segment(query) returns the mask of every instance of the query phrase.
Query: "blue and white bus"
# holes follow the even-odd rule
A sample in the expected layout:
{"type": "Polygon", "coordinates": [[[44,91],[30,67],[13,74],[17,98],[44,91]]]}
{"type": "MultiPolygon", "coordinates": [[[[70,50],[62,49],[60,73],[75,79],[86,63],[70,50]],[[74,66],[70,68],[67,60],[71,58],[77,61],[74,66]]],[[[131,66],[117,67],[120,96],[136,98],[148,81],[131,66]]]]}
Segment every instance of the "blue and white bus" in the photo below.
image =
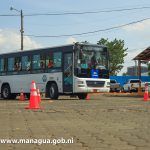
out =
{"type": "Polygon", "coordinates": [[[74,95],[79,97],[79,99],[85,99],[88,93],[103,92],[109,92],[110,88],[109,69],[109,56],[107,48],[108,47],[91,44],[79,43],[74,44],[54,47],[35,49],[33,50],[14,52],[0,55],[0,88],[1,96],[5,99],[15,99],[20,92],[21,88],[23,89],[28,98],[30,95],[30,85],[32,80],[35,80],[36,84],[40,88],[40,92],[45,94],[46,97],[53,99],[57,99],[61,95],[74,95]]]}

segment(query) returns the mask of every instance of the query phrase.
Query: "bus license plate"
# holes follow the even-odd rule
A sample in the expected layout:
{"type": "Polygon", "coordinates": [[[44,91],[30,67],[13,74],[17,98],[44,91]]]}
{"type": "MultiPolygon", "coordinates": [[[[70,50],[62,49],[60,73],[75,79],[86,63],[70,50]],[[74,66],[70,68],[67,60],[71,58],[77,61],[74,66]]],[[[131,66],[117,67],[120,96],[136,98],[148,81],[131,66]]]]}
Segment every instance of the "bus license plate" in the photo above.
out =
{"type": "Polygon", "coordinates": [[[97,92],[97,89],[93,89],[93,92],[97,92]]]}

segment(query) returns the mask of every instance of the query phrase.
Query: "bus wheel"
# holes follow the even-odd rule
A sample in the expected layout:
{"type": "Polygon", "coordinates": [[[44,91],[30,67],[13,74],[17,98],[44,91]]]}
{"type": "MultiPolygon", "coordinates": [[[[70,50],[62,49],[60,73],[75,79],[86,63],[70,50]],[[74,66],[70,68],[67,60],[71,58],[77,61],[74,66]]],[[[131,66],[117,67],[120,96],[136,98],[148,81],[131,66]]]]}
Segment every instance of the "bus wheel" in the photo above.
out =
{"type": "Polygon", "coordinates": [[[78,98],[81,99],[86,99],[87,95],[87,93],[80,93],[82,94],[78,94],[78,98]]]}
{"type": "Polygon", "coordinates": [[[10,88],[8,84],[7,84],[2,87],[2,91],[1,94],[2,92],[2,97],[5,99],[10,99],[11,97],[11,93],[10,88]]]}
{"type": "Polygon", "coordinates": [[[58,92],[58,88],[56,84],[54,83],[53,82],[50,86],[49,91],[49,95],[51,99],[58,99],[58,95],[59,97],[58,92]]]}

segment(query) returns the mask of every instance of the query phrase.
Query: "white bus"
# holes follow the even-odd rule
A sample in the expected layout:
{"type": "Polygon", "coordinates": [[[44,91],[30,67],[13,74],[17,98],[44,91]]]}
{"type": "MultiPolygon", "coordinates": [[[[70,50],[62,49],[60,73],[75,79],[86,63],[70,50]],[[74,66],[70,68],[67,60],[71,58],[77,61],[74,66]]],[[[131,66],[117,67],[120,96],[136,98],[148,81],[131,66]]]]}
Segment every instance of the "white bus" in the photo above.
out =
{"type": "Polygon", "coordinates": [[[41,93],[45,93],[45,96],[53,99],[57,99],[61,95],[74,95],[79,97],[79,99],[86,99],[87,93],[100,92],[109,92],[110,88],[109,69],[109,58],[108,51],[106,47],[97,45],[81,43],[77,43],[69,45],[54,47],[37,49],[25,51],[15,52],[0,55],[0,90],[2,98],[7,99],[15,99],[20,92],[21,88],[23,89],[28,98],[30,95],[30,85],[32,80],[35,80],[36,84],[39,88],[41,93]]]}

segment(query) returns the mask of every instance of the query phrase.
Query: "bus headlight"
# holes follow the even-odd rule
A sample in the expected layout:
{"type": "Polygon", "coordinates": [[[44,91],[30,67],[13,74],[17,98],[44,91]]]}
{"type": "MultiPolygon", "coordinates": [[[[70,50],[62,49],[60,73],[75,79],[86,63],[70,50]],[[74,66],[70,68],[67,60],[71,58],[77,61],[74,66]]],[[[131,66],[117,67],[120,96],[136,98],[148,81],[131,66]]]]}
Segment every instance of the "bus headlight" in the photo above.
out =
{"type": "Polygon", "coordinates": [[[78,81],[78,84],[84,84],[84,82],[82,81],[78,81]]]}

